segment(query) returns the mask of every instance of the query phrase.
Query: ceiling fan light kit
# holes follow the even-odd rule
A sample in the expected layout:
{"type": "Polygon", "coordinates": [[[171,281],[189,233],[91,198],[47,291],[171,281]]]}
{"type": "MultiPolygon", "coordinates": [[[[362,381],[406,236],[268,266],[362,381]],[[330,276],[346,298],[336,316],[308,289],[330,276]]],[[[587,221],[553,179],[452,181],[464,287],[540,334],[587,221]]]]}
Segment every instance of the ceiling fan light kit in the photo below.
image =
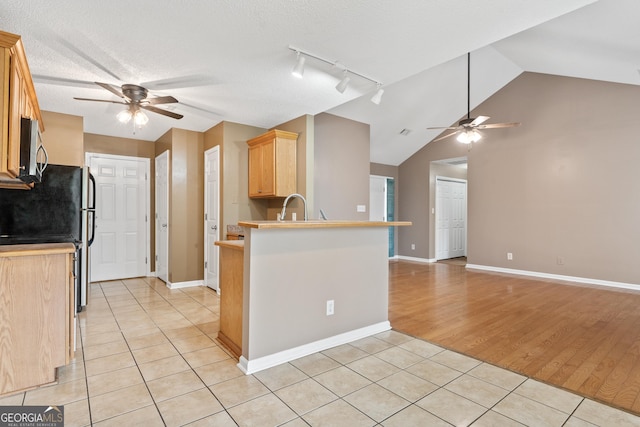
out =
{"type": "Polygon", "coordinates": [[[458,142],[465,144],[469,144],[477,142],[482,138],[482,136],[479,132],[474,129],[463,132],[459,133],[460,134],[456,138],[458,142]]]}
{"type": "Polygon", "coordinates": [[[148,90],[142,86],[131,84],[123,84],[119,90],[115,87],[107,83],[95,82],[98,85],[107,90],[121,99],[120,101],[85,98],[73,98],[77,100],[103,102],[120,104],[128,106],[125,110],[120,111],[116,116],[117,120],[123,123],[128,123],[133,120],[134,127],[140,128],[148,123],[149,118],[143,110],[145,110],[176,119],[181,119],[183,115],[162,109],[154,106],[161,104],[178,103],[178,100],[171,96],[148,97],[148,90]]]}
{"type": "Polygon", "coordinates": [[[133,118],[134,124],[140,127],[146,124],[149,120],[148,116],[142,111],[138,110],[133,113],[133,118]]]}
{"type": "Polygon", "coordinates": [[[343,69],[343,77],[339,83],[334,87],[339,93],[344,93],[351,79],[348,74],[355,75],[372,82],[376,84],[377,91],[371,99],[374,104],[379,104],[383,95],[382,83],[367,76],[347,68],[337,61],[331,61],[309,52],[289,45],[289,49],[296,53],[296,62],[292,70],[292,75],[301,79],[304,73],[305,57],[309,57],[320,61],[330,65],[335,68],[343,69]]]}
{"type": "Polygon", "coordinates": [[[457,134],[456,140],[461,143],[466,144],[471,144],[480,140],[482,136],[478,129],[502,128],[519,126],[521,124],[516,122],[508,123],[482,124],[491,117],[485,116],[479,116],[475,118],[470,117],[470,53],[467,53],[467,117],[459,121],[458,126],[446,127],[429,127],[428,130],[434,130],[438,129],[453,130],[452,132],[434,139],[432,142],[438,141],[457,134]]]}
{"type": "Polygon", "coordinates": [[[132,118],[132,114],[130,110],[126,109],[119,112],[116,117],[118,121],[124,124],[128,123],[131,119],[132,118]]]}

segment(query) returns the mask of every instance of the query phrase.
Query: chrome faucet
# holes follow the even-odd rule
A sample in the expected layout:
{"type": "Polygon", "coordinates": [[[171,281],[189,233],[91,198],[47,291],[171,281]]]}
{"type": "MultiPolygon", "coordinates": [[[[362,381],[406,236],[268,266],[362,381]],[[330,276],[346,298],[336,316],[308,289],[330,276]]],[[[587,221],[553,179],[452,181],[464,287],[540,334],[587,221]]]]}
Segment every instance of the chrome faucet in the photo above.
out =
{"type": "Polygon", "coordinates": [[[296,197],[301,199],[303,203],[304,207],[304,221],[308,221],[307,210],[307,204],[306,200],[302,195],[297,193],[293,193],[286,197],[283,203],[282,211],[280,216],[281,220],[285,220],[286,210],[287,205],[289,201],[292,197],[296,197]]]}

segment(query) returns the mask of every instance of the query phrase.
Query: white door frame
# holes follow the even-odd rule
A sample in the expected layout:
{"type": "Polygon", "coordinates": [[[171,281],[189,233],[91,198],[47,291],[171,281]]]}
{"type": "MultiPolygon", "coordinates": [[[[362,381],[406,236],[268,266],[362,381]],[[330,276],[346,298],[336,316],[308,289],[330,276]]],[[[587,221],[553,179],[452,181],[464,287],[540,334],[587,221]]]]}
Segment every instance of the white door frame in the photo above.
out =
{"type": "Polygon", "coordinates": [[[384,195],[383,208],[383,214],[384,218],[383,221],[387,221],[387,201],[386,197],[387,191],[387,179],[394,179],[392,177],[370,174],[370,191],[369,210],[370,214],[369,219],[370,220],[380,221],[380,218],[372,218],[371,216],[376,210],[373,206],[373,202],[371,199],[371,181],[374,179],[380,179],[384,180],[383,185],[384,190],[383,191],[384,195]]]}
{"type": "MultiPolygon", "coordinates": [[[[156,213],[154,216],[154,221],[156,234],[155,234],[156,268],[156,276],[165,282],[168,286],[170,285],[169,278],[169,231],[170,221],[169,197],[170,191],[169,184],[170,162],[170,150],[166,150],[155,158],[155,165],[161,160],[166,161],[167,165],[166,171],[167,173],[167,184],[165,198],[166,196],[167,220],[167,241],[165,247],[164,253],[166,273],[166,278],[161,278],[158,274],[157,266],[158,250],[158,238],[160,231],[160,225],[158,219],[157,212],[158,196],[157,177],[155,182],[156,200],[156,213]]],[[[156,168],[156,178],[157,176],[157,166],[156,168]]]]}
{"type": "MultiPolygon", "coordinates": [[[[218,240],[220,240],[220,235],[221,231],[220,226],[220,146],[214,146],[204,152],[204,162],[205,166],[204,181],[204,233],[204,282],[207,287],[208,263],[209,248],[212,247],[214,242],[208,242],[208,237],[207,226],[208,228],[207,210],[209,205],[208,201],[209,194],[207,190],[207,183],[209,171],[207,169],[207,156],[212,153],[217,152],[218,156],[218,167],[216,168],[218,172],[217,181],[217,191],[218,199],[216,217],[218,220],[217,226],[218,240]]],[[[211,289],[215,289],[217,293],[220,293],[219,265],[216,267],[216,287],[211,289]]],[[[215,257],[217,263],[219,264],[219,248],[215,247],[218,253],[215,257]]]]}
{"type": "MultiPolygon", "coordinates": [[[[438,180],[445,181],[456,182],[465,184],[465,189],[467,189],[467,185],[468,183],[466,179],[453,178],[444,176],[436,176],[435,195],[435,205],[434,209],[435,213],[434,221],[435,227],[434,232],[435,254],[435,259],[439,261],[438,252],[439,254],[438,245],[438,240],[436,235],[438,228],[438,203],[439,197],[438,191],[438,186],[437,184],[438,180]]],[[[467,235],[468,231],[467,216],[467,196],[468,192],[465,192],[465,222],[464,245],[464,256],[468,255],[467,254],[467,235]]]]}
{"type": "Polygon", "coordinates": [[[142,157],[128,156],[89,152],[85,152],[85,165],[91,168],[91,158],[100,158],[116,160],[121,160],[142,161],[145,167],[145,184],[144,188],[146,209],[145,215],[146,231],[146,238],[145,247],[146,252],[145,257],[147,261],[146,264],[146,274],[148,277],[151,273],[150,268],[151,263],[150,262],[150,209],[150,159],[142,157]]]}

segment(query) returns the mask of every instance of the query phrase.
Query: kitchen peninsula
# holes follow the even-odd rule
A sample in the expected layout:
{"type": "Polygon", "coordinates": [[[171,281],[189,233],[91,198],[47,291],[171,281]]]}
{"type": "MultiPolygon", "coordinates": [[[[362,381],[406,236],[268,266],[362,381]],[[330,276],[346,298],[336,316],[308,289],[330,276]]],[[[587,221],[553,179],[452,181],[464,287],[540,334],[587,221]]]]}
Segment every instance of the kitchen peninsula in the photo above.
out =
{"type": "MultiPolygon", "coordinates": [[[[409,226],[411,222],[335,221],[247,221],[238,223],[245,228],[242,280],[242,336],[239,366],[245,373],[250,374],[316,352],[390,329],[388,318],[388,226],[409,226]]],[[[222,280],[221,295],[231,291],[222,280]]],[[[238,250],[217,242],[223,251],[238,250]]],[[[221,326],[225,307],[221,298],[221,326]]],[[[221,277],[228,266],[221,262],[221,277]]]]}

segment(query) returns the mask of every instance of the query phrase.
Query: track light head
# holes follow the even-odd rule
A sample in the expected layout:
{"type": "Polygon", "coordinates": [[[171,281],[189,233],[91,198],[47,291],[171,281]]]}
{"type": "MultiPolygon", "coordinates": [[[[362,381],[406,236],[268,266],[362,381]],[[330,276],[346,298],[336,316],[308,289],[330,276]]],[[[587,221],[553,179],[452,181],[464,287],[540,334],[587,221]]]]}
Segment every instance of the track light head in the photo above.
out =
{"type": "Polygon", "coordinates": [[[305,56],[301,55],[301,54],[300,50],[296,52],[297,56],[297,61],[293,69],[292,70],[292,75],[298,78],[302,78],[304,73],[305,56]]]}
{"type": "Polygon", "coordinates": [[[379,105],[381,101],[382,96],[384,92],[384,89],[382,89],[382,85],[378,83],[377,86],[377,90],[376,92],[371,99],[371,103],[372,102],[377,105],[379,105]]]}
{"type": "Polygon", "coordinates": [[[335,87],[338,92],[343,93],[346,89],[350,81],[350,77],[347,74],[347,70],[344,70],[344,75],[341,81],[335,87]]]}

